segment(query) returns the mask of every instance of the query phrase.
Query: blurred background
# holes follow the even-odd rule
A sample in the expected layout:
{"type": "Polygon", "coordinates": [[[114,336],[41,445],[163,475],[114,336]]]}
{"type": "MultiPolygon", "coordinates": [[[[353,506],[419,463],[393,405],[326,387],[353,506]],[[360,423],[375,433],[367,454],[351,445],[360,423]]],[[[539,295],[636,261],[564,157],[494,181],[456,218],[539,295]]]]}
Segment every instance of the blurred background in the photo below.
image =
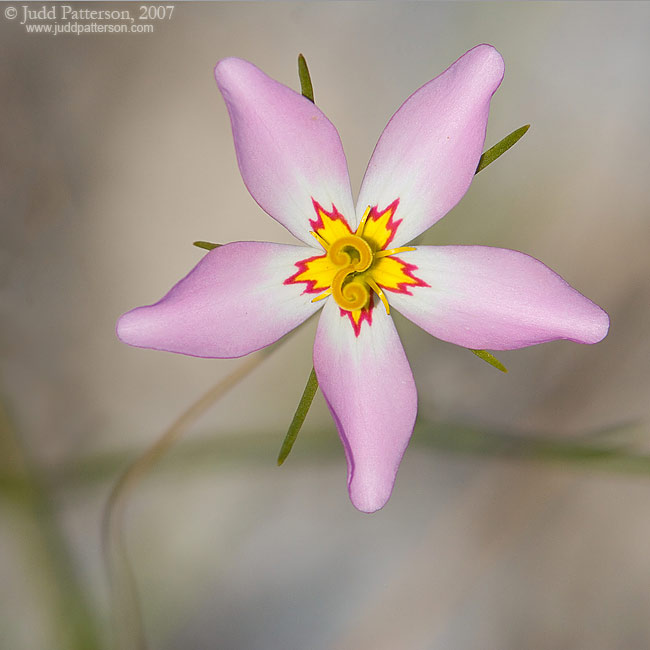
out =
{"type": "MultiPolygon", "coordinates": [[[[418,426],[387,507],[370,517],[354,510],[347,497],[345,460],[335,427],[319,393],[286,465],[276,468],[276,456],[310,371],[315,319],[309,322],[207,413],[131,491],[124,531],[139,590],[143,624],[151,649],[289,650],[637,649],[650,647],[650,401],[649,114],[649,3],[212,3],[176,4],[172,20],[155,21],[154,34],[39,35],[26,33],[17,20],[0,19],[0,227],[0,537],[0,645],[11,650],[105,649],[110,636],[109,591],[101,553],[101,513],[118,476],[197,397],[246,361],[198,359],[126,347],[115,340],[114,323],[122,311],[157,300],[202,257],[192,241],[266,240],[291,243],[291,235],[262,212],[247,193],[237,169],[227,112],[211,75],[216,60],[233,55],[246,58],[283,83],[298,89],[296,57],[302,51],[310,65],[316,102],[341,131],[355,194],[375,143],[389,117],[407,96],[479,42],[496,45],[506,61],[506,78],[492,101],[486,148],[526,122],[532,128],[514,148],[478,176],[461,204],[424,235],[426,244],[482,244],[517,249],[538,257],[611,314],[611,334],[595,347],[558,342],[497,355],[511,371],[505,376],[463,349],[435,340],[398,315],[396,321],[417,381],[420,402],[418,426]]],[[[94,9],[139,6],[92,4],[94,9]]]]}

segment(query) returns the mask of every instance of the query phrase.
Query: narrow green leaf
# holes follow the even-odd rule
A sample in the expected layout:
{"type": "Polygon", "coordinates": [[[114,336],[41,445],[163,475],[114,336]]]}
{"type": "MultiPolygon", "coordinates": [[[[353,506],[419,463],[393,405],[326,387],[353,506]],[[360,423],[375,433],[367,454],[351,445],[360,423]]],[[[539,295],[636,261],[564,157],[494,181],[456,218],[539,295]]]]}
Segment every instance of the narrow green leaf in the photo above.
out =
{"type": "Polygon", "coordinates": [[[212,250],[221,246],[223,245],[221,244],[213,243],[205,241],[196,241],[192,243],[194,246],[207,250],[212,250]]]}
{"type": "MultiPolygon", "coordinates": [[[[314,369],[312,369],[302,396],[280,450],[277,461],[278,466],[282,465],[291,451],[300,430],[303,424],[318,388],[318,381],[314,369]]],[[[301,94],[314,104],[314,97],[313,88],[309,71],[306,60],[302,53],[298,55],[298,71],[301,88],[301,94]]]]}
{"type": "Polygon", "coordinates": [[[483,153],[480,159],[475,173],[479,172],[499,157],[515,144],[529,129],[531,125],[524,125],[514,131],[488,150],[483,153]]]}
{"type": "Polygon", "coordinates": [[[301,54],[299,54],[298,61],[298,69],[301,88],[301,94],[313,103],[314,103],[314,97],[313,88],[308,68],[305,57],[301,54]]]}
{"type": "Polygon", "coordinates": [[[508,372],[507,368],[495,357],[490,353],[485,350],[470,349],[470,351],[483,360],[497,369],[505,373],[508,372]]]}
{"type": "Polygon", "coordinates": [[[280,450],[277,461],[278,466],[282,465],[291,451],[296,439],[305,419],[316,393],[318,389],[318,381],[314,369],[312,368],[302,396],[280,450]]]}

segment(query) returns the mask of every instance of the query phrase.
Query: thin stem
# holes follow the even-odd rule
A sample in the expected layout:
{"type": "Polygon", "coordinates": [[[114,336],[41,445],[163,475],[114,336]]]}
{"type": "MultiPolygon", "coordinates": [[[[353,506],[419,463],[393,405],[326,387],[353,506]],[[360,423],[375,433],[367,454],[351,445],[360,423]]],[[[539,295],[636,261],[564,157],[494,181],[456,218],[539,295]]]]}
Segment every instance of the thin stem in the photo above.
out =
{"type": "Polygon", "coordinates": [[[102,532],[105,560],[111,586],[111,598],[116,650],[143,650],[147,647],[142,621],[135,579],[129,562],[124,536],[124,515],[129,496],[142,478],[161,457],[184,435],[193,423],[223,396],[262,363],[262,362],[276,347],[271,346],[250,357],[240,364],[237,369],[210,389],[178,417],[148,449],[129,465],[113,488],[104,511],[102,532]]]}

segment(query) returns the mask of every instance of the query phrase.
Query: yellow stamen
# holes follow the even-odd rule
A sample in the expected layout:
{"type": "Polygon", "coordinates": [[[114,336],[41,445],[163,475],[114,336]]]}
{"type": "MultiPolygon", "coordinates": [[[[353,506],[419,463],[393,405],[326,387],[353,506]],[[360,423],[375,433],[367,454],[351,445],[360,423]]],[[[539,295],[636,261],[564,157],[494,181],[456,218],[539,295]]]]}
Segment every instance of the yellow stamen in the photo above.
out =
{"type": "Polygon", "coordinates": [[[386,310],[387,315],[391,314],[390,313],[390,308],[387,300],[385,295],[383,291],[375,281],[371,278],[365,278],[365,280],[368,284],[379,297],[383,304],[386,310]]]}
{"type": "Polygon", "coordinates": [[[368,206],[365,211],[363,216],[355,232],[355,235],[360,236],[361,236],[365,227],[366,222],[371,211],[371,206],[368,206]]]}
{"type": "Polygon", "coordinates": [[[329,249],[329,245],[327,241],[318,233],[314,231],[311,231],[311,233],[327,252],[329,249]]]}
{"type": "Polygon", "coordinates": [[[389,256],[400,253],[405,252],[416,250],[416,248],[407,246],[406,247],[402,247],[384,250],[377,251],[374,255],[375,258],[380,258],[389,256]]]}
{"type": "Polygon", "coordinates": [[[328,297],[332,293],[332,289],[330,288],[325,291],[311,300],[312,303],[322,300],[328,297]]]}

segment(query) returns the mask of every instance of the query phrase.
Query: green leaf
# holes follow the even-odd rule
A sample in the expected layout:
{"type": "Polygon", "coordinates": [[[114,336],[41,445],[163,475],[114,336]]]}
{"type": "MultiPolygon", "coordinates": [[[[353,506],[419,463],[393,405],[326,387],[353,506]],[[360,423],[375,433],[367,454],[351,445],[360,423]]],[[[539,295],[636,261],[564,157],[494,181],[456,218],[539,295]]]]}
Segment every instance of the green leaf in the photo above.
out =
{"type": "Polygon", "coordinates": [[[207,250],[212,250],[221,246],[223,245],[221,244],[213,243],[205,241],[196,241],[192,243],[194,246],[207,250]]]}
{"type": "Polygon", "coordinates": [[[485,350],[470,349],[470,351],[483,360],[497,369],[505,373],[508,372],[507,368],[495,357],[490,353],[485,350]]]}
{"type": "Polygon", "coordinates": [[[524,125],[514,131],[488,150],[483,153],[480,159],[475,173],[479,172],[493,162],[515,144],[527,132],[531,125],[524,125]]]}
{"type": "Polygon", "coordinates": [[[305,419],[316,393],[318,389],[318,382],[313,366],[302,396],[280,450],[277,461],[278,466],[282,465],[291,451],[296,439],[305,419]]]}
{"type": "Polygon", "coordinates": [[[307,64],[305,58],[302,54],[299,54],[298,61],[298,70],[301,87],[301,94],[313,103],[314,103],[314,99],[313,88],[307,64]]]}
{"type": "MultiPolygon", "coordinates": [[[[308,412],[318,388],[318,382],[313,367],[306,385],[302,396],[280,450],[277,461],[278,466],[282,465],[290,453],[308,412]]],[[[301,88],[301,94],[314,104],[314,99],[313,88],[309,71],[306,60],[302,53],[298,55],[298,71],[301,88]]]]}

